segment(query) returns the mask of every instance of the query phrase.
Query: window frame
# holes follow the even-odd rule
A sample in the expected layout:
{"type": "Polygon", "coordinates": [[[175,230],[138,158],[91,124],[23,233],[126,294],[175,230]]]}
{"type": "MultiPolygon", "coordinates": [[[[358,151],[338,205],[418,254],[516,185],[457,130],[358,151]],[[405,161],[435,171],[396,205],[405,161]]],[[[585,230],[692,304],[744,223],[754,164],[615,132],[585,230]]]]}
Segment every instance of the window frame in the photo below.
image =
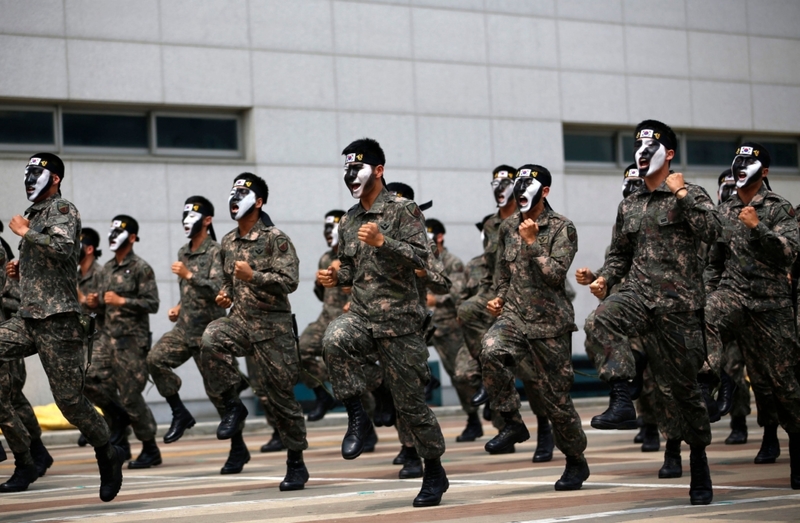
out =
{"type": "Polygon", "coordinates": [[[39,152],[58,152],[61,150],[60,145],[60,121],[59,106],[53,106],[31,105],[27,104],[21,105],[0,104],[0,111],[10,111],[51,112],[53,120],[53,143],[49,144],[39,143],[10,143],[0,142],[0,152],[14,152],[23,151],[27,152],[31,151],[35,148],[39,148],[39,152]]]}
{"type": "Polygon", "coordinates": [[[241,114],[234,115],[209,112],[156,111],[150,112],[150,145],[153,156],[194,156],[200,153],[203,157],[224,158],[241,158],[244,156],[243,135],[243,119],[241,114]],[[229,120],[234,119],[236,122],[236,132],[237,150],[204,149],[199,149],[159,147],[157,144],[157,120],[158,116],[165,117],[188,118],[195,118],[229,120]]]}
{"type": "Polygon", "coordinates": [[[150,113],[146,111],[138,111],[126,110],[114,111],[95,109],[76,109],[60,107],[58,123],[59,123],[59,134],[62,143],[61,152],[68,154],[85,154],[98,155],[102,154],[117,155],[144,156],[151,154],[149,124],[150,113]],[[144,116],[148,119],[147,123],[148,135],[147,137],[148,145],[140,148],[136,147],[115,147],[93,146],[82,146],[68,145],[64,144],[64,113],[77,114],[93,114],[109,116],[144,116]]]}

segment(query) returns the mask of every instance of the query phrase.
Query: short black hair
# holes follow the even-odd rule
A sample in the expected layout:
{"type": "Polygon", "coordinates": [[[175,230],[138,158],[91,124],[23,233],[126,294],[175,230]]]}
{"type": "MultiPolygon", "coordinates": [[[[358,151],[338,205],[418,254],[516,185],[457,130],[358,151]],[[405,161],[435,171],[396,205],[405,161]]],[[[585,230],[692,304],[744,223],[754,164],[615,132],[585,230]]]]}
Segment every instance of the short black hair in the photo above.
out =
{"type": "Polygon", "coordinates": [[[80,240],[82,244],[94,247],[94,252],[95,258],[100,258],[103,252],[99,249],[100,241],[100,237],[98,233],[95,229],[87,227],[83,227],[81,233],[80,240]]]}
{"type": "Polygon", "coordinates": [[[244,179],[252,182],[251,189],[256,193],[257,197],[262,198],[264,206],[266,205],[269,194],[268,184],[260,177],[252,173],[247,172],[243,172],[234,179],[234,182],[241,179],[244,179]]]}
{"type": "Polygon", "coordinates": [[[205,215],[214,217],[214,207],[212,203],[206,198],[202,196],[197,195],[187,198],[184,204],[193,204],[198,203],[201,207],[201,209],[205,215]]]}
{"type": "Polygon", "coordinates": [[[375,165],[385,165],[385,154],[379,143],[375,139],[365,138],[353,141],[340,154],[345,155],[353,153],[367,153],[370,157],[375,158],[380,162],[375,165]]]}
{"type": "Polygon", "coordinates": [[[426,229],[435,235],[440,234],[446,234],[446,229],[442,222],[436,219],[432,218],[425,221],[426,229]]]}
{"type": "Polygon", "coordinates": [[[65,176],[65,167],[63,161],[55,154],[43,152],[44,153],[37,153],[31,156],[30,159],[38,158],[39,162],[33,165],[38,165],[54,174],[58,175],[63,180],[65,176]]]}
{"type": "Polygon", "coordinates": [[[387,191],[396,193],[399,196],[404,198],[408,200],[414,201],[415,194],[413,189],[408,185],[404,183],[400,182],[392,182],[386,185],[386,189],[387,191]]]}
{"type": "Polygon", "coordinates": [[[643,129],[652,129],[658,133],[662,134],[661,138],[656,138],[656,140],[663,144],[667,149],[671,149],[677,153],[678,149],[678,140],[673,130],[666,124],[657,120],[650,119],[642,121],[638,124],[635,130],[635,137],[643,129]]]}
{"type": "Polygon", "coordinates": [[[332,210],[327,213],[326,213],[325,217],[326,217],[332,216],[336,218],[340,218],[345,215],[345,211],[336,209],[338,210],[332,210]]]}

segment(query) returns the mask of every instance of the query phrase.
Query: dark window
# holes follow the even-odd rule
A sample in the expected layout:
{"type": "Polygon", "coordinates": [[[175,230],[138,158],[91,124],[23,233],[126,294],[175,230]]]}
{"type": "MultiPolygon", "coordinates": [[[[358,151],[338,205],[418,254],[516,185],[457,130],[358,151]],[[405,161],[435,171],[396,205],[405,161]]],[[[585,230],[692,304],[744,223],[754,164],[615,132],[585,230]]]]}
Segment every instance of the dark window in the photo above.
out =
{"type": "Polygon", "coordinates": [[[156,120],[157,136],[157,144],[158,148],[199,149],[233,151],[238,150],[237,119],[186,117],[158,116],[156,120]]]}
{"type": "Polygon", "coordinates": [[[148,148],[147,116],[133,116],[97,114],[64,113],[62,118],[64,146],[106,147],[137,148],[148,148]]]}
{"type": "Polygon", "coordinates": [[[564,133],[564,147],[565,161],[586,162],[600,162],[611,163],[616,162],[616,140],[613,134],[604,135],[600,134],[592,134],[564,133]]]}
{"type": "Polygon", "coordinates": [[[737,140],[711,139],[690,138],[687,138],[687,152],[688,164],[693,165],[726,166],[730,166],[732,162],[735,152],[739,144],[737,140]]]}
{"type": "MultiPolygon", "coordinates": [[[[622,139],[623,147],[623,158],[621,163],[626,167],[630,164],[634,162],[634,153],[635,155],[634,145],[635,141],[632,133],[629,135],[623,135],[622,139]]],[[[681,149],[679,144],[672,161],[671,162],[671,166],[675,167],[681,165],[681,149]]]]}
{"type": "Polygon", "coordinates": [[[798,147],[797,143],[781,142],[759,142],[767,149],[770,154],[771,160],[771,167],[779,167],[798,168],[798,147]]]}
{"type": "Polygon", "coordinates": [[[37,111],[0,110],[0,143],[11,144],[55,144],[54,119],[53,112],[37,111]]]}

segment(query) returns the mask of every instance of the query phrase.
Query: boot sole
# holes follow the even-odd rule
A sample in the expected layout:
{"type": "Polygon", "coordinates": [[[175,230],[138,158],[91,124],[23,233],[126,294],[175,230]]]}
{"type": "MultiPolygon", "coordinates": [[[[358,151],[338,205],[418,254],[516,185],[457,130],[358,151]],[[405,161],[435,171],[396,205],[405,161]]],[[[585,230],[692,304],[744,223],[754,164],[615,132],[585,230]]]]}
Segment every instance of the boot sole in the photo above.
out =
{"type": "Polygon", "coordinates": [[[148,464],[138,464],[134,461],[128,462],[128,469],[144,469],[149,468],[160,465],[164,462],[160,458],[148,464]]]}
{"type": "Polygon", "coordinates": [[[777,458],[773,456],[773,458],[760,459],[758,458],[754,459],[754,464],[772,464],[776,463],[777,458]]]}
{"type": "Polygon", "coordinates": [[[552,451],[550,454],[537,456],[535,453],[531,461],[534,463],[541,463],[548,462],[552,461],[553,457],[552,451]]]}
{"type": "Polygon", "coordinates": [[[662,474],[660,470],[657,477],[660,479],[668,479],[681,478],[682,476],[682,471],[676,474],[677,473],[662,474]]]}
{"type": "Polygon", "coordinates": [[[168,438],[166,433],[163,439],[165,444],[169,444],[177,441],[184,435],[185,431],[190,429],[194,427],[196,423],[194,419],[178,433],[169,438],[168,438]]]}
{"type": "Polygon", "coordinates": [[[235,468],[228,469],[226,470],[224,466],[221,468],[220,473],[222,475],[228,475],[241,473],[243,469],[245,464],[249,463],[250,459],[249,455],[248,457],[238,468],[234,469],[235,468]]]}
{"type": "Polygon", "coordinates": [[[619,423],[611,423],[603,421],[592,419],[591,424],[592,427],[599,430],[634,430],[639,429],[636,419],[624,421],[619,423]]]}
{"type": "MultiPolygon", "coordinates": [[[[427,501],[417,501],[416,498],[413,502],[413,507],[423,507],[438,506],[441,502],[441,495],[438,499],[427,501]]],[[[446,477],[444,487],[442,491],[442,496],[449,488],[449,481],[446,477]]]]}

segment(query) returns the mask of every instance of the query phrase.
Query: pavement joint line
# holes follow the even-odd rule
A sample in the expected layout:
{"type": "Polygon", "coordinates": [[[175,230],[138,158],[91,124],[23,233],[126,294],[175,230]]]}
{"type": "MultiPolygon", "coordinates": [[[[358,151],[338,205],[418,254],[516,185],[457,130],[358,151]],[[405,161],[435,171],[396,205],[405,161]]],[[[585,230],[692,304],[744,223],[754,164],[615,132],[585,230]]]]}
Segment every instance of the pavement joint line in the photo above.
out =
{"type": "Polygon", "coordinates": [[[685,509],[690,509],[699,510],[708,507],[724,507],[728,506],[748,503],[769,502],[773,502],[777,500],[785,500],[800,499],[800,494],[791,495],[757,498],[735,500],[719,502],[715,502],[708,505],[697,506],[693,505],[674,505],[663,507],[640,508],[567,516],[534,520],[521,521],[516,523],[558,523],[591,519],[625,516],[637,514],[685,509]]]}

